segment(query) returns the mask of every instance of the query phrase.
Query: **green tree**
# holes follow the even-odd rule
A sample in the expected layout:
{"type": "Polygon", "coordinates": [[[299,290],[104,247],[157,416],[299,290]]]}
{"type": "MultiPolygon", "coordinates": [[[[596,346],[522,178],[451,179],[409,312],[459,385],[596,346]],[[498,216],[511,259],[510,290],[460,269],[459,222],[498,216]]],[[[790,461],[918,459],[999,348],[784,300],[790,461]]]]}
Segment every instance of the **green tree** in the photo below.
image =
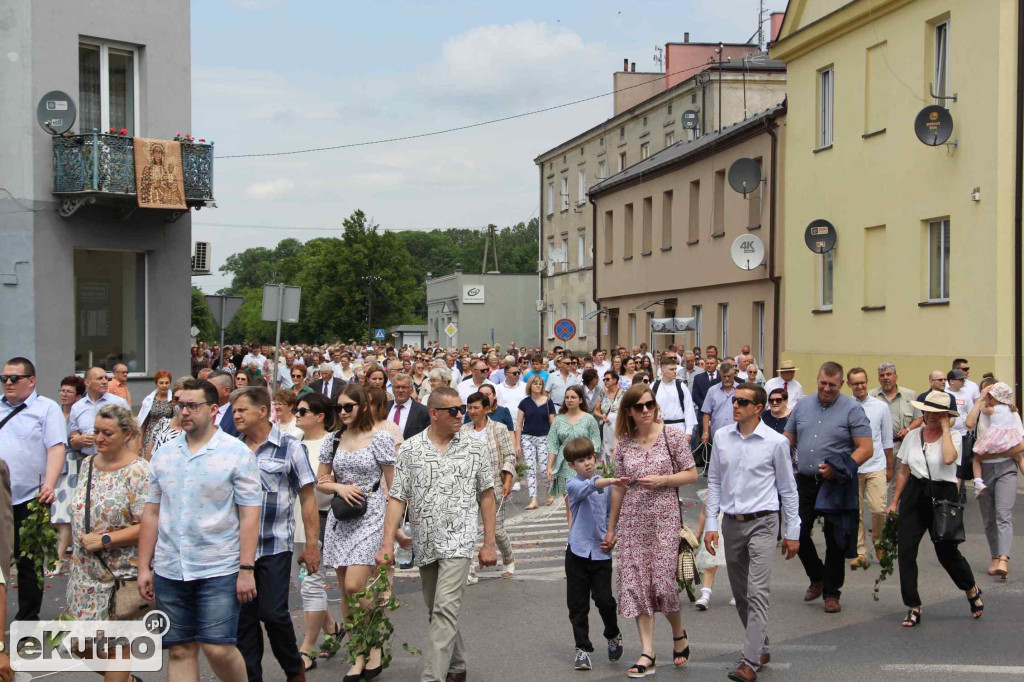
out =
{"type": "Polygon", "coordinates": [[[200,330],[196,340],[211,343],[215,343],[219,342],[219,328],[216,324],[205,300],[203,292],[199,289],[193,286],[191,290],[191,324],[200,330]]]}

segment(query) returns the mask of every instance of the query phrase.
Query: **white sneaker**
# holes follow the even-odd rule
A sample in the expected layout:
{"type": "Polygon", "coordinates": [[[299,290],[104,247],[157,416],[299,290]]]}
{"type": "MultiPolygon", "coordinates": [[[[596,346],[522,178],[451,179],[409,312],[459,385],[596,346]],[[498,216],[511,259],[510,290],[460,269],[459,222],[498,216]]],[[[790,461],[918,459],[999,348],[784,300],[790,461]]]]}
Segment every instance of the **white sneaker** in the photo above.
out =
{"type": "Polygon", "coordinates": [[[697,600],[694,605],[697,610],[701,611],[705,611],[709,609],[710,603],[710,597],[706,596],[703,596],[697,600]]]}
{"type": "Polygon", "coordinates": [[[512,489],[513,492],[517,492],[521,490],[521,483],[518,481],[516,481],[513,486],[512,489]]]}
{"type": "Polygon", "coordinates": [[[467,585],[474,585],[479,582],[479,578],[474,572],[470,572],[467,578],[467,585]]]}
{"type": "Polygon", "coordinates": [[[729,605],[734,606],[736,605],[736,601],[735,598],[730,598],[729,603],[729,605]]]}

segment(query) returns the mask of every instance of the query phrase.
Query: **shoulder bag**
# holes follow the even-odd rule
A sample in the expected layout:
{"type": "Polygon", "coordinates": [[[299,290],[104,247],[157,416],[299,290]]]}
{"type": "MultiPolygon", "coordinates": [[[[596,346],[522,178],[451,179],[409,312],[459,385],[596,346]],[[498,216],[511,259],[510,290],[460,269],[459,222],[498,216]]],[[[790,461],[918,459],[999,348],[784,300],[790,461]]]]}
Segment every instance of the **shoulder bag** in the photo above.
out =
{"type": "MultiPolygon", "coordinates": [[[[350,503],[342,497],[335,493],[331,501],[331,510],[336,520],[341,521],[354,519],[362,516],[367,512],[368,495],[364,495],[363,499],[359,502],[355,504],[350,503]]],[[[340,437],[336,434],[333,446],[333,454],[336,458],[340,437]]],[[[370,494],[376,493],[380,485],[379,478],[372,488],[370,494]]]]}
{"type": "MultiPolygon", "coordinates": [[[[679,508],[680,522],[679,541],[676,566],[676,580],[685,590],[690,601],[695,602],[696,598],[692,587],[701,584],[702,579],[696,564],[696,557],[699,546],[699,542],[696,536],[686,525],[682,505],[678,501],[678,487],[677,489],[677,504],[679,508]]],[[[663,434],[671,462],[673,458],[672,449],[667,434],[667,428],[663,428],[663,434]]]]}
{"type": "Polygon", "coordinates": [[[959,501],[941,500],[936,499],[933,492],[933,484],[928,463],[923,431],[920,433],[922,448],[922,454],[925,460],[926,469],[928,476],[929,495],[933,506],[933,518],[928,530],[933,543],[948,542],[956,544],[963,543],[966,538],[964,522],[964,507],[959,501]]]}
{"type": "Polygon", "coordinates": [[[9,421],[15,417],[18,413],[27,408],[27,404],[23,402],[12,410],[3,420],[0,420],[0,429],[2,429],[9,421]]]}
{"type": "MultiPolygon", "coordinates": [[[[108,610],[108,617],[112,620],[138,620],[155,607],[154,603],[146,600],[139,594],[137,575],[133,578],[127,579],[118,578],[111,570],[102,557],[101,552],[106,550],[102,549],[92,554],[114,579],[114,589],[111,595],[108,610]]],[[[84,525],[86,535],[91,532],[91,490],[93,470],[93,460],[90,456],[86,493],[84,525]]]]}

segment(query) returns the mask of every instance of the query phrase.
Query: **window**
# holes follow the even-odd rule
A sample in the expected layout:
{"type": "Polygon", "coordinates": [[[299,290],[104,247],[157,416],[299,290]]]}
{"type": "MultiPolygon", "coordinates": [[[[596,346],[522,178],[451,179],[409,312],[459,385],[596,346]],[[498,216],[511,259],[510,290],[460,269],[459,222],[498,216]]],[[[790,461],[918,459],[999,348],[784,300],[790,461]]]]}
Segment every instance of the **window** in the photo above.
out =
{"type": "Polygon", "coordinates": [[[819,256],[820,261],[819,270],[819,310],[832,310],[833,304],[833,291],[834,271],[835,249],[819,256]]]}
{"type": "Polygon", "coordinates": [[[662,210],[662,224],[661,247],[664,250],[672,247],[672,222],[673,200],[673,191],[670,190],[663,193],[662,210]]]}
{"type": "Polygon", "coordinates": [[[865,230],[863,263],[864,267],[864,307],[885,306],[886,275],[887,271],[886,229],[884,225],[871,227],[865,230]]]}
{"type": "Polygon", "coordinates": [[[729,357],[728,349],[729,331],[729,303],[719,303],[720,329],[720,347],[719,349],[720,357],[729,357]]]}
{"type": "Polygon", "coordinates": [[[713,232],[712,236],[721,236],[725,234],[725,187],[726,183],[725,170],[715,171],[714,182],[713,224],[713,232]]]}
{"type": "Polygon", "coordinates": [[[641,250],[642,254],[650,254],[652,251],[653,213],[653,197],[644,197],[642,205],[642,239],[641,250]]]}
{"type": "Polygon", "coordinates": [[[629,313],[630,337],[630,346],[638,346],[637,337],[637,317],[635,313],[629,313]]]}
{"type": "Polygon", "coordinates": [[[670,131],[665,134],[665,147],[669,147],[673,145],[675,140],[674,139],[674,131],[670,131]]]}
{"type": "Polygon", "coordinates": [[[673,106],[671,103],[667,105],[667,116],[671,116],[673,112],[673,106]]]}
{"type": "Polygon", "coordinates": [[[624,211],[624,231],[623,254],[624,259],[632,258],[633,254],[633,204],[625,204],[624,211]]]}
{"type": "Polygon", "coordinates": [[[561,257],[561,268],[564,273],[569,269],[568,244],[568,237],[563,237],[561,241],[561,247],[560,251],[561,257]]]}
{"type": "Polygon", "coordinates": [[[878,132],[886,127],[888,113],[892,105],[890,93],[891,75],[887,70],[884,51],[888,48],[886,42],[882,42],[867,49],[866,56],[865,97],[865,134],[878,132]]]}
{"type": "Polygon", "coordinates": [[[833,144],[834,74],[834,67],[829,67],[819,72],[819,102],[820,106],[819,119],[819,148],[829,147],[833,144]]]}
{"type": "Polygon", "coordinates": [[[613,259],[613,211],[605,211],[604,230],[605,254],[604,259],[605,264],[611,263],[613,259]]]}
{"type": "Polygon", "coordinates": [[[561,319],[569,319],[569,303],[561,303],[561,319]]]}
{"type": "Polygon", "coordinates": [[[586,237],[584,233],[577,236],[578,263],[578,267],[582,268],[587,266],[588,262],[586,250],[586,237]]]}
{"type": "Polygon", "coordinates": [[[644,116],[642,119],[642,124],[645,128],[647,126],[648,120],[647,116],[644,116]]]}
{"type": "Polygon", "coordinates": [[[129,138],[138,134],[137,121],[139,117],[137,51],[129,46],[116,46],[105,43],[83,43],[79,44],[79,111],[80,129],[83,133],[95,130],[106,131],[113,127],[118,130],[127,129],[129,138]]]}
{"type": "Polygon", "coordinates": [[[584,156],[585,152],[585,146],[581,146],[580,151],[580,156],[584,156]]]}
{"type": "Polygon", "coordinates": [[[755,358],[760,362],[764,363],[765,353],[765,301],[757,301],[753,303],[753,318],[755,333],[755,338],[754,345],[752,350],[755,354],[755,358]]]}
{"type": "Polygon", "coordinates": [[[554,264],[556,259],[556,255],[554,251],[554,247],[553,243],[549,242],[548,245],[548,251],[546,269],[548,277],[554,275],[554,264]]]}
{"type": "Polygon", "coordinates": [[[577,332],[579,337],[584,338],[586,337],[586,329],[587,321],[585,317],[587,313],[587,309],[586,302],[582,301],[578,303],[578,313],[577,332]]]}
{"type": "Polygon", "coordinates": [[[547,339],[554,339],[554,333],[555,317],[554,308],[552,304],[551,310],[545,313],[547,318],[547,339]]]}
{"type": "Polygon", "coordinates": [[[607,162],[602,159],[599,163],[598,167],[597,180],[599,181],[604,180],[608,178],[607,166],[607,162]]]}
{"type": "Polygon", "coordinates": [[[689,214],[688,223],[688,241],[695,244],[699,239],[700,207],[699,208],[700,196],[700,180],[695,180],[690,182],[689,193],[689,203],[688,210],[689,214]]]}
{"type": "Polygon", "coordinates": [[[619,152],[619,159],[618,170],[620,172],[626,168],[626,152],[619,152]]]}
{"type": "Polygon", "coordinates": [[[625,139],[625,129],[624,127],[619,129],[619,137],[620,141],[625,139]]]}
{"type": "Polygon", "coordinates": [[[950,236],[950,222],[948,218],[929,223],[929,280],[928,295],[930,301],[944,301],[949,299],[950,236]]]}
{"type": "Polygon", "coordinates": [[[692,309],[695,325],[695,346],[700,347],[702,344],[702,306],[698,305],[694,305],[692,309]]]}
{"type": "Polygon", "coordinates": [[[586,170],[582,168],[578,170],[578,197],[577,204],[582,206],[586,201],[587,193],[586,170]]]}
{"type": "Polygon", "coordinates": [[[641,145],[641,156],[642,160],[647,159],[650,155],[650,142],[646,142],[641,145]]]}
{"type": "Polygon", "coordinates": [[[933,90],[937,97],[934,103],[945,107],[945,100],[940,98],[946,96],[949,89],[949,50],[948,45],[949,21],[945,21],[936,25],[934,29],[934,85],[933,90]]]}
{"type": "Polygon", "coordinates": [[[547,196],[546,200],[547,210],[547,215],[549,216],[553,215],[555,210],[554,193],[554,183],[549,181],[547,188],[547,196]]]}
{"type": "Polygon", "coordinates": [[[564,211],[568,210],[569,206],[569,182],[567,174],[563,173],[561,176],[561,210],[564,211]]]}
{"type": "Polygon", "coordinates": [[[75,371],[82,372],[93,366],[100,366],[112,371],[114,363],[125,363],[131,373],[143,373],[147,371],[146,336],[147,294],[146,253],[75,249],[73,257],[73,273],[75,297],[75,371]]]}
{"type": "Polygon", "coordinates": [[[602,136],[599,140],[599,146],[603,147],[605,143],[605,138],[602,136]]]}

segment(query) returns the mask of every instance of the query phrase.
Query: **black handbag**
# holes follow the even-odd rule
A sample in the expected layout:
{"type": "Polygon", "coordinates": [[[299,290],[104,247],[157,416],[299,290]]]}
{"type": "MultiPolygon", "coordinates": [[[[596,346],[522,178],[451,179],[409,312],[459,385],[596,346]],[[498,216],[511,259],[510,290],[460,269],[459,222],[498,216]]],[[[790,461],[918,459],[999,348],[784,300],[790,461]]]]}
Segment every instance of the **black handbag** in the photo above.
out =
{"type": "MultiPolygon", "coordinates": [[[[347,500],[335,493],[331,501],[331,510],[336,520],[341,521],[354,519],[362,516],[367,512],[368,495],[364,495],[363,499],[358,503],[354,504],[350,504],[347,500]]],[[[336,456],[339,438],[336,435],[333,446],[333,454],[336,456]]],[[[379,489],[380,483],[379,478],[372,488],[370,494],[374,493],[379,489]]]]}
{"type": "Polygon", "coordinates": [[[934,496],[931,476],[926,453],[923,432],[921,434],[922,452],[925,462],[928,479],[929,494],[933,508],[933,518],[928,530],[933,543],[946,542],[957,544],[963,543],[966,539],[966,535],[964,523],[964,505],[958,501],[938,500],[934,496]]]}

